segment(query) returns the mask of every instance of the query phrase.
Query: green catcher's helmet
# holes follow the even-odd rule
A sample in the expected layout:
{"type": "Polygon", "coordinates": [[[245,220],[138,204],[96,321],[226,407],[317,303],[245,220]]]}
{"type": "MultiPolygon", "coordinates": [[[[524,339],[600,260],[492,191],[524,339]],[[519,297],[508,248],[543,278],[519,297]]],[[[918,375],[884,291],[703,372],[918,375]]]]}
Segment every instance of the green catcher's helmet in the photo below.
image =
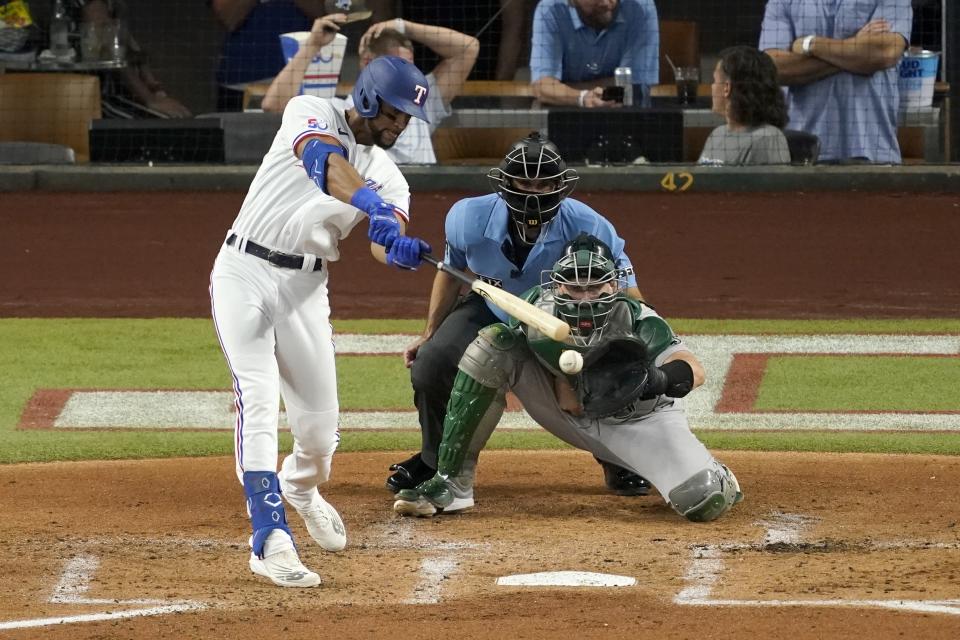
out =
{"type": "Polygon", "coordinates": [[[598,341],[617,296],[623,288],[620,273],[613,260],[610,248],[596,237],[583,233],[565,246],[563,255],[555,264],[550,274],[551,285],[555,303],[555,314],[570,325],[572,336],[576,344],[587,346],[598,341]]]}

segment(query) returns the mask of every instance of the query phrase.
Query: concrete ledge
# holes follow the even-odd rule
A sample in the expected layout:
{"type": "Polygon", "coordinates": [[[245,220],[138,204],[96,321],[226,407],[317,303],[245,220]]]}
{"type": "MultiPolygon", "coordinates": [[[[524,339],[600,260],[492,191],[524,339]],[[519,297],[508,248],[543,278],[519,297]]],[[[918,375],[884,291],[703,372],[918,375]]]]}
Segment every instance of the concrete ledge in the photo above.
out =
{"type": "MultiPolygon", "coordinates": [[[[761,167],[707,167],[692,165],[640,165],[624,167],[576,167],[581,177],[578,189],[600,191],[746,192],[761,191],[919,191],[960,192],[960,165],[761,167]]],[[[247,189],[258,167],[254,165],[162,165],[154,166],[88,165],[72,166],[0,167],[0,191],[48,190],[53,191],[114,191],[163,190],[242,191],[247,189]]],[[[402,169],[413,191],[458,190],[480,193],[490,192],[486,177],[487,167],[409,166],[402,169]]]]}
{"type": "Polygon", "coordinates": [[[31,190],[36,188],[36,172],[35,167],[13,166],[2,166],[0,169],[0,192],[13,191],[24,191],[31,190]]]}

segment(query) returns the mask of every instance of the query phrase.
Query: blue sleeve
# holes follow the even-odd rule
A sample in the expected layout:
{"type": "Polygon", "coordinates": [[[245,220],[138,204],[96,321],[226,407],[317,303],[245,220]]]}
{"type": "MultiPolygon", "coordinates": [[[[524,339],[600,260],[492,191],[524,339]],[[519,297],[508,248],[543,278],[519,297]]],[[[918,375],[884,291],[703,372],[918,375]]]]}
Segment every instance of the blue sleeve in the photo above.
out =
{"type": "Polygon", "coordinates": [[[445,222],[445,233],[446,237],[444,262],[455,268],[462,270],[467,268],[464,237],[464,232],[462,220],[466,206],[463,201],[456,202],[448,213],[445,222]]]}
{"type": "Polygon", "coordinates": [[[892,32],[901,34],[909,45],[912,27],[912,19],[913,15],[911,1],[909,0],[881,0],[877,9],[873,14],[872,19],[884,18],[890,23],[892,32]]]}
{"type": "Polygon", "coordinates": [[[789,51],[792,44],[796,37],[794,24],[789,14],[789,7],[786,0],[769,0],[767,5],[762,23],[760,39],[758,48],[762,51],[777,49],[789,51]]]}
{"type": "Polygon", "coordinates": [[[634,11],[636,12],[633,23],[628,27],[629,39],[632,43],[624,53],[619,66],[628,66],[632,68],[633,84],[655,85],[659,83],[659,22],[656,8],[652,0],[643,0],[643,2],[635,2],[634,11]]]}
{"type": "Polygon", "coordinates": [[[544,77],[551,77],[561,80],[562,76],[563,50],[555,12],[550,10],[557,5],[541,1],[536,7],[533,22],[530,60],[531,82],[535,82],[544,77]]]}

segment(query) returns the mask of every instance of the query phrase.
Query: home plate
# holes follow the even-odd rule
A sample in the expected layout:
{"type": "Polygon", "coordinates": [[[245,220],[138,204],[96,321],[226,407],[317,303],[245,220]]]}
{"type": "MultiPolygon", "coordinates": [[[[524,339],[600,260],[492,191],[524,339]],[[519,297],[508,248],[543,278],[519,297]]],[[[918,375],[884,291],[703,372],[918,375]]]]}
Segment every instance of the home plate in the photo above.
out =
{"type": "Polygon", "coordinates": [[[636,584],[636,579],[632,577],[600,573],[576,571],[558,571],[511,575],[498,578],[496,582],[497,586],[560,586],[583,587],[617,587],[632,586],[636,584]]]}

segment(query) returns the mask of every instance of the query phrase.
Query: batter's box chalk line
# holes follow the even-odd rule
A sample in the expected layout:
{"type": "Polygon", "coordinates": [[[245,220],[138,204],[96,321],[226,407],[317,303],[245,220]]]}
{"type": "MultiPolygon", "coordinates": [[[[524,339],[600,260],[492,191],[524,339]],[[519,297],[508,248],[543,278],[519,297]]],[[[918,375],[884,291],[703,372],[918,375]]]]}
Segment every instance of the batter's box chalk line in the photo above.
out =
{"type": "Polygon", "coordinates": [[[0,630],[5,630],[40,627],[45,626],[163,615],[207,608],[207,604],[196,601],[169,601],[149,599],[122,599],[90,598],[86,597],[90,583],[100,563],[96,556],[84,554],[72,558],[66,565],[48,601],[53,604],[109,606],[109,610],[85,614],[18,620],[0,622],[0,630]],[[136,607],[119,611],[115,609],[126,606],[136,607]]]}
{"type": "MultiPolygon", "coordinates": [[[[716,599],[709,597],[725,568],[724,559],[725,555],[732,552],[753,551],[761,552],[770,550],[785,551],[792,545],[815,548],[815,543],[803,544],[802,532],[820,519],[804,515],[773,512],[768,518],[755,524],[766,527],[764,542],[756,544],[693,545],[690,563],[684,576],[687,586],[674,597],[674,604],[690,606],[745,607],[831,607],[876,608],[925,613],[937,613],[951,615],[960,615],[960,599],[938,600],[879,600],[857,599],[788,600],[716,599]]],[[[870,550],[947,548],[958,549],[960,545],[923,542],[911,542],[893,543],[888,542],[865,545],[851,545],[851,547],[870,550]]]]}
{"type": "Polygon", "coordinates": [[[377,527],[366,547],[375,549],[423,551],[426,556],[421,559],[417,574],[417,581],[408,597],[403,600],[402,604],[412,605],[440,603],[443,599],[444,586],[452,575],[459,573],[461,562],[466,559],[489,551],[491,545],[487,543],[453,542],[442,542],[431,539],[423,534],[422,528],[417,526],[415,519],[393,517],[377,527]]]}

